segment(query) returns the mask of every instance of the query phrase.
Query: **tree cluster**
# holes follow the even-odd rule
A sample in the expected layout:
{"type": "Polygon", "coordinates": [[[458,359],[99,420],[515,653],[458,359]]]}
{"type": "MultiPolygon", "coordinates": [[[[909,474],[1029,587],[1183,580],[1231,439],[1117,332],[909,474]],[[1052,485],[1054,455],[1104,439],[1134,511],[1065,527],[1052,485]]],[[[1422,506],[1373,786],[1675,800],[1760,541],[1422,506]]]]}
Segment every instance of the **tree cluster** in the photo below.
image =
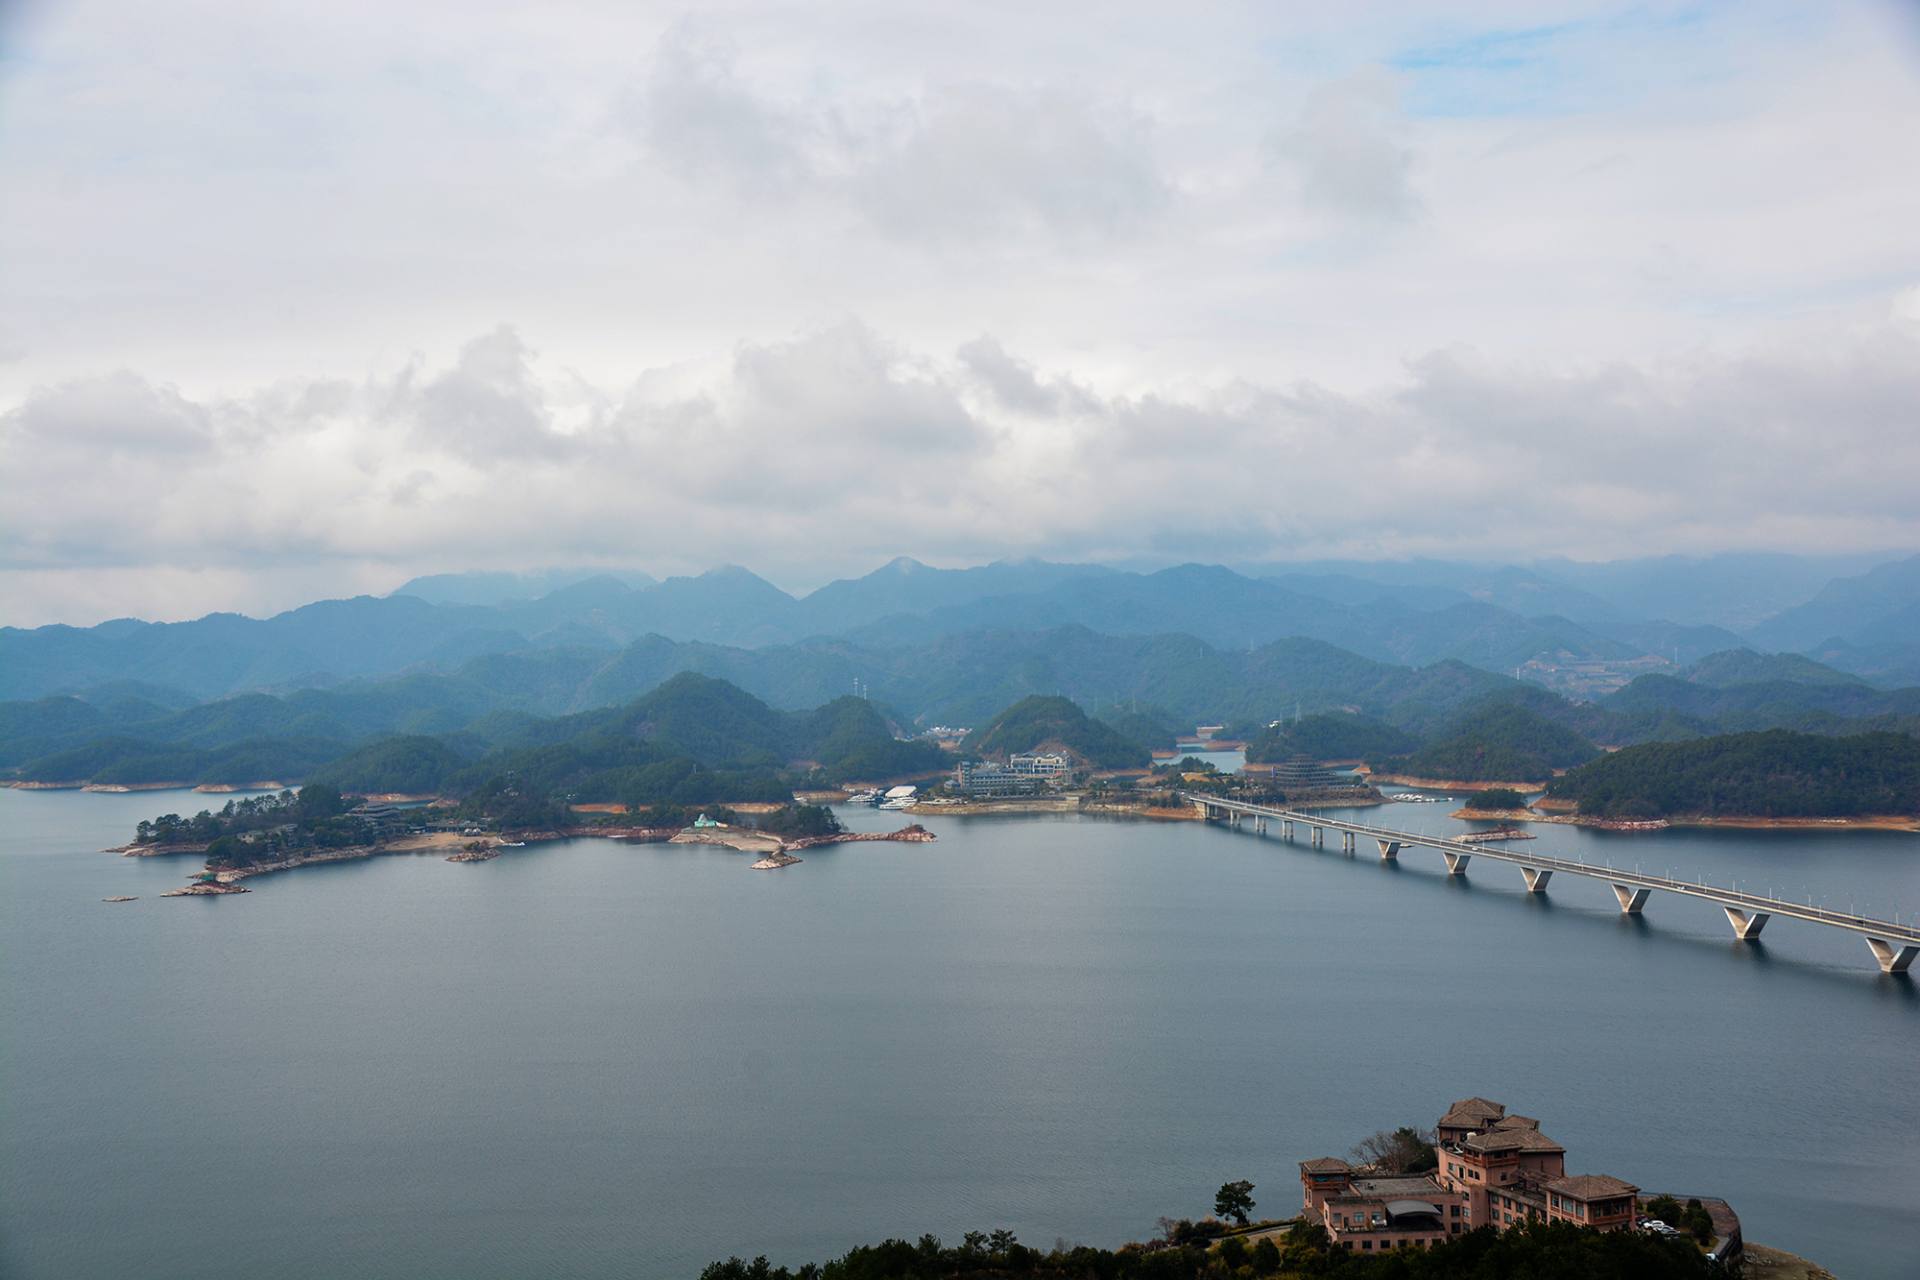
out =
{"type": "Polygon", "coordinates": [[[948,1246],[932,1235],[857,1247],[838,1259],[794,1269],[735,1257],[705,1267],[699,1280],[1023,1280],[1250,1280],[1266,1276],[1345,1277],[1351,1280],[1497,1280],[1552,1277],[1556,1280],[1699,1280],[1710,1275],[1710,1265],[1695,1244],[1637,1232],[1601,1232],[1567,1223],[1532,1223],[1500,1233],[1483,1227],[1428,1250],[1405,1249],[1369,1255],[1329,1249],[1321,1228],[1300,1222],[1276,1239],[1267,1236],[1251,1244],[1234,1235],[1212,1244],[1204,1240],[1124,1246],[1116,1250],[1060,1244],[1045,1252],[1020,1244],[1010,1232],[970,1232],[958,1246],[948,1246]]]}
{"type": "Polygon", "coordinates": [[[1553,780],[1548,794],[1575,802],[1583,814],[1624,819],[1677,815],[1785,817],[1840,817],[1867,814],[1912,814],[1920,811],[1920,740],[1898,732],[1836,737],[1773,730],[1683,742],[1645,744],[1620,750],[1553,780]]]}

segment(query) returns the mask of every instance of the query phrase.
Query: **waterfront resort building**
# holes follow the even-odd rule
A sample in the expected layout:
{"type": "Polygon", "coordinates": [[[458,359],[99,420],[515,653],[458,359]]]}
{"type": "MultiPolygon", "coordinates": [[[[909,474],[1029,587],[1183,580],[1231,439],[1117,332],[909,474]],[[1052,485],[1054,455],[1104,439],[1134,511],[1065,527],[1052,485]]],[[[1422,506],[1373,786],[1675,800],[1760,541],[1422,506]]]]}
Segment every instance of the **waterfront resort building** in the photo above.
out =
{"type": "Polygon", "coordinates": [[[408,815],[405,811],[392,804],[365,801],[349,810],[346,816],[360,820],[368,824],[380,839],[403,831],[408,825],[408,815]]]}
{"type": "Polygon", "coordinates": [[[1304,754],[1297,754],[1284,761],[1273,764],[1268,772],[1274,785],[1288,793],[1312,791],[1352,786],[1354,781],[1320,765],[1304,754]]]}
{"type": "Polygon", "coordinates": [[[1068,773],[1072,770],[1072,759],[1064,753],[1017,753],[1010,756],[1007,767],[1015,774],[1029,776],[1052,777],[1068,773]]]}
{"type": "Polygon", "coordinates": [[[1436,1125],[1435,1170],[1429,1175],[1384,1177],[1331,1156],[1300,1163],[1304,1212],[1325,1227],[1333,1247],[1358,1252],[1427,1247],[1485,1224],[1500,1230],[1531,1220],[1574,1223],[1605,1231],[1633,1227],[1638,1187],[1608,1175],[1566,1175],[1564,1148],[1540,1131],[1538,1120],[1508,1113],[1502,1104],[1478,1097],[1456,1101],[1436,1125]]]}
{"type": "Polygon", "coordinates": [[[955,768],[954,789],[971,798],[986,798],[1036,795],[1046,787],[1046,777],[1037,774],[1017,772],[1008,766],[990,762],[964,761],[955,768]]]}

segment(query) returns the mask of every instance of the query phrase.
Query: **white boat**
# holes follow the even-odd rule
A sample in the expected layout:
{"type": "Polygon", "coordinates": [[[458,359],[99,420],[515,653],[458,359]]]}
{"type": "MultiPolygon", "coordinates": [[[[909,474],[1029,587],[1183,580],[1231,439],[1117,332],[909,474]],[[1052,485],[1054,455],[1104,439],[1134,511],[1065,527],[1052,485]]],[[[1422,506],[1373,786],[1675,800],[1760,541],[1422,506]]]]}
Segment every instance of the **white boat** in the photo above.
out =
{"type": "Polygon", "coordinates": [[[904,810],[912,807],[915,802],[913,796],[908,796],[886,800],[878,805],[878,809],[894,811],[904,810]]]}
{"type": "Polygon", "coordinates": [[[878,792],[869,790],[848,796],[845,803],[871,806],[879,803],[881,797],[878,792]]]}

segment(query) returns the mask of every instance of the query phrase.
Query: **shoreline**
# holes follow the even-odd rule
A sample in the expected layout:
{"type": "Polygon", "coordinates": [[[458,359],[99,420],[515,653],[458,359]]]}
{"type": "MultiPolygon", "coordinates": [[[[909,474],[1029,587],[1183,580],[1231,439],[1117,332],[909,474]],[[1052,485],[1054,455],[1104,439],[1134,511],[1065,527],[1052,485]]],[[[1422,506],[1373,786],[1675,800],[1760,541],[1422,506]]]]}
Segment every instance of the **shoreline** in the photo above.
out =
{"type": "Polygon", "coordinates": [[[1617,819],[1535,809],[1505,810],[1477,810],[1467,806],[1447,814],[1452,818],[1468,821],[1542,822],[1595,829],[1636,832],[1675,828],[1699,829],[1718,828],[1737,830],[1834,831],[1882,830],[1920,833],[1920,818],[1903,815],[1866,815],[1844,818],[1774,818],[1755,816],[1676,815],[1645,819],[1617,819]]]}
{"type": "Polygon", "coordinates": [[[1428,790],[1451,791],[1481,791],[1497,789],[1509,789],[1524,793],[1544,791],[1547,783],[1538,782],[1446,780],[1391,773],[1370,773],[1365,775],[1373,785],[1385,783],[1428,790]]]}
{"type": "MultiPolygon", "coordinates": [[[[440,853],[449,861],[468,862],[491,860],[507,848],[572,839],[608,839],[633,843],[671,843],[724,847],[735,852],[757,854],[781,867],[801,860],[790,856],[794,850],[846,843],[931,843],[938,837],[915,823],[892,832],[848,832],[790,840],[751,830],[719,832],[663,828],[588,826],[542,831],[512,831],[478,838],[447,831],[409,836],[386,843],[304,851],[279,860],[218,871],[212,881],[195,881],[184,889],[168,891],[160,896],[195,896],[247,892],[238,882],[259,876],[311,866],[368,859],[375,857],[440,853]],[[472,847],[484,845],[483,855],[472,847]]],[[[164,850],[170,854],[204,853],[207,845],[172,845],[164,850]]],[[[105,851],[133,857],[155,856],[144,847],[134,846],[105,851]]]]}

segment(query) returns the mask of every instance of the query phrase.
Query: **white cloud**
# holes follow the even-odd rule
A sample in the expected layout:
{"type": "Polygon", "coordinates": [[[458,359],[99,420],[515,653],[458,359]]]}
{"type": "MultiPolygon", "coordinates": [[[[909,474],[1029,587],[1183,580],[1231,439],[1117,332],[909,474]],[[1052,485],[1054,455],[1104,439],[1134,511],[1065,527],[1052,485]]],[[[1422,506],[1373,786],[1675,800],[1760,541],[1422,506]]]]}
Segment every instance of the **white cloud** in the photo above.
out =
{"type": "Polygon", "coordinates": [[[16,617],[279,602],[286,584],[384,585],[418,569],[602,559],[674,570],[730,559],[807,579],[912,552],[948,560],[999,554],[1618,551],[1912,542],[1897,477],[1910,476],[1920,171],[1900,162],[1920,100],[1909,35],[1876,3],[1678,7],[1566,0],[1544,5],[1200,6],[1170,24],[1162,6],[780,5],[748,0],[686,20],[680,6],[438,4],[71,0],[18,22],[0,103],[0,561],[16,617]]]}
{"type": "Polygon", "coordinates": [[[1274,135],[1269,144],[1275,157],[1293,175],[1305,206],[1341,217],[1398,221],[1412,215],[1420,205],[1412,184],[1414,152],[1407,141],[1409,129],[1399,105],[1400,88],[1397,78],[1384,67],[1370,67],[1312,91],[1296,122],[1274,135]]]}
{"type": "Polygon", "coordinates": [[[1920,471],[1920,333],[1890,324],[1815,347],[1759,349],[1660,365],[1513,365],[1462,348],[1430,353],[1389,383],[1355,395],[1306,382],[1278,388],[1244,380],[1147,392],[1101,391],[1066,371],[1046,372],[983,336],[941,359],[845,322],[775,343],[749,344],[705,367],[644,375],[620,394],[587,389],[503,328],[466,343],[446,368],[418,367],[350,388],[334,381],[198,403],[124,374],[47,389],[0,420],[6,575],[30,617],[114,581],[148,611],[176,614],[211,602],[185,592],[177,565],[212,571],[198,585],[224,591],[249,574],[264,585],[287,572],[304,582],[329,563],[343,583],[394,581],[420,566],[602,561],[676,572],[736,560],[796,582],[859,570],[900,551],[946,560],[1025,554],[1252,558],[1342,554],[1644,554],[1729,547],[1875,548],[1920,543],[1909,480],[1920,471]],[[206,424],[173,453],[104,447],[139,411],[162,423],[206,424]],[[111,409],[111,431],[65,427],[87,405],[111,409]],[[552,426],[580,402],[594,410],[571,432],[552,426]],[[152,590],[125,585],[150,571],[152,590]]]}

